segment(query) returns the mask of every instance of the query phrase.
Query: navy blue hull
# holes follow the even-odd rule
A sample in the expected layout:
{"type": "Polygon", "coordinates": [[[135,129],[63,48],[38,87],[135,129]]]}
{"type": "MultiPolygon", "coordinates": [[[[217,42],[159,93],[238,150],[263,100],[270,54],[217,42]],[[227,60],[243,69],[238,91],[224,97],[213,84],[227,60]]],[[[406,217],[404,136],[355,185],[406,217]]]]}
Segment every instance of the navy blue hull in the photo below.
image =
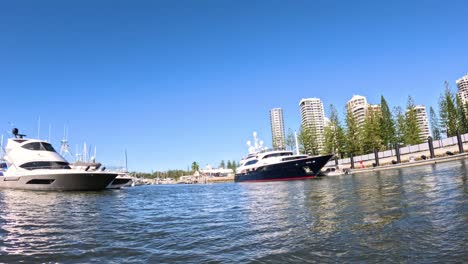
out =
{"type": "Polygon", "coordinates": [[[320,171],[325,164],[331,159],[333,155],[323,155],[325,156],[320,156],[301,159],[278,163],[259,167],[252,171],[235,175],[235,182],[253,181],[274,181],[297,180],[317,178],[320,171]]]}

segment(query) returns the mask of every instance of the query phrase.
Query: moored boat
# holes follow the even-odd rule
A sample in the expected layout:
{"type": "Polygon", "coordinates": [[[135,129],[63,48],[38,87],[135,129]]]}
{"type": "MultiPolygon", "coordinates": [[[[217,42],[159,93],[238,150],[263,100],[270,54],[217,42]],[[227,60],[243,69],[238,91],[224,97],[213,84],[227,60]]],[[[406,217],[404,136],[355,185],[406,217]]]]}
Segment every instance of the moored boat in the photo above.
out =
{"type": "Polygon", "coordinates": [[[100,190],[105,189],[115,178],[119,174],[101,171],[83,171],[72,169],[67,161],[62,156],[58,154],[50,143],[36,139],[28,139],[23,135],[19,134],[17,129],[13,129],[14,138],[9,139],[3,157],[8,167],[0,177],[0,188],[24,189],[33,190],[75,191],[79,191],[100,190]]]}
{"type": "Polygon", "coordinates": [[[300,180],[317,178],[321,169],[334,155],[328,155],[311,157],[306,155],[295,155],[290,151],[266,151],[268,152],[259,153],[237,169],[237,172],[235,176],[235,182],[252,181],[250,182],[269,181],[300,180]]]}
{"type": "Polygon", "coordinates": [[[312,156],[295,154],[291,151],[283,150],[269,150],[263,146],[263,142],[258,140],[256,133],[254,131],[254,144],[252,145],[250,141],[246,142],[249,147],[249,154],[240,161],[240,167],[236,169],[236,174],[234,178],[234,182],[246,182],[275,181],[296,180],[311,179],[320,177],[320,171],[333,156],[334,155],[312,156]]]}

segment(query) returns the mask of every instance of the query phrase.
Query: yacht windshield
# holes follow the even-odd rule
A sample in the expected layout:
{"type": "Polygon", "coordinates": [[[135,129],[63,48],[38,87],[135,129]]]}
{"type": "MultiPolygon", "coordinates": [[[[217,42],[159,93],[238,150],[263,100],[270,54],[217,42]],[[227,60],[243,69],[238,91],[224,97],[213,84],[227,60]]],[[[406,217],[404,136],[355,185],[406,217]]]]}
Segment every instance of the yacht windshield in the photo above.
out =
{"type": "Polygon", "coordinates": [[[252,165],[258,162],[259,161],[255,159],[255,160],[248,161],[245,165],[245,166],[249,165],[252,165]]]}
{"type": "Polygon", "coordinates": [[[29,150],[47,151],[55,152],[55,150],[51,144],[43,142],[33,142],[23,145],[22,147],[29,150]]]}
{"type": "Polygon", "coordinates": [[[71,169],[67,162],[47,161],[38,161],[34,162],[29,162],[21,165],[20,167],[24,169],[30,170],[41,169],[71,169]]]}

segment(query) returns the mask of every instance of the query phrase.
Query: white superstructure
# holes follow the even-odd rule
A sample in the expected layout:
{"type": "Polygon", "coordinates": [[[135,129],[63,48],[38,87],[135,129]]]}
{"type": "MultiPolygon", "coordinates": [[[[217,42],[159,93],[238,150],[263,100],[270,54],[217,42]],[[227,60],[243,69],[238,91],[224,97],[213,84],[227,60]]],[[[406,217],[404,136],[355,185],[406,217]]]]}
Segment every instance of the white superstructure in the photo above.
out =
{"type": "Polygon", "coordinates": [[[284,149],[286,148],[285,141],[285,132],[284,127],[283,112],[281,108],[275,108],[270,110],[270,119],[272,138],[272,145],[274,149],[284,149]]]}
{"type": "Polygon", "coordinates": [[[272,151],[267,151],[261,152],[254,154],[252,154],[242,160],[245,162],[241,162],[241,165],[236,171],[237,174],[245,173],[256,170],[258,167],[267,165],[272,164],[276,164],[293,160],[296,160],[308,158],[308,155],[296,155],[291,151],[274,150],[272,151]]]}
{"type": "Polygon", "coordinates": [[[305,99],[302,99],[299,104],[300,107],[302,127],[310,128],[315,129],[316,133],[317,142],[319,151],[323,149],[324,143],[324,136],[325,116],[323,104],[319,98],[309,98],[305,99]]]}
{"type": "Polygon", "coordinates": [[[464,104],[468,102],[468,74],[464,76],[456,81],[456,82],[458,89],[458,95],[464,104]]]}
{"type": "Polygon", "coordinates": [[[7,164],[11,165],[5,175],[14,175],[28,173],[34,170],[48,169],[70,169],[68,161],[67,161],[55,151],[51,144],[44,141],[32,139],[13,138],[8,140],[5,150],[5,156],[4,158],[7,164]]]}

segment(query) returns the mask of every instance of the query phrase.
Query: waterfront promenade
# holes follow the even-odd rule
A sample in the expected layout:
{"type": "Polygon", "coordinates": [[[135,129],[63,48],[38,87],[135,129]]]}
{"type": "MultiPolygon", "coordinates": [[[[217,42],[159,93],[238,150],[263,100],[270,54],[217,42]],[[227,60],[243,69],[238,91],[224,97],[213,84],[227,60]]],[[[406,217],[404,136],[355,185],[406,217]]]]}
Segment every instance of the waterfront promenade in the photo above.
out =
{"type": "Polygon", "coordinates": [[[395,164],[391,164],[382,166],[374,167],[373,166],[362,168],[354,169],[350,171],[351,174],[355,174],[369,172],[375,172],[385,170],[397,169],[402,168],[421,166],[434,164],[466,159],[468,158],[468,153],[461,153],[463,154],[449,155],[440,157],[432,159],[409,161],[403,163],[395,164]]]}
{"type": "Polygon", "coordinates": [[[436,140],[432,141],[433,156],[431,159],[431,147],[429,141],[418,145],[408,146],[400,146],[397,153],[395,148],[389,150],[366,154],[367,155],[354,156],[353,159],[349,158],[334,160],[329,161],[324,168],[337,167],[341,170],[351,170],[356,172],[364,170],[377,170],[394,168],[404,166],[415,166],[433,163],[466,158],[466,155],[455,156],[458,154],[463,154],[468,148],[468,134],[464,134],[457,137],[457,136],[440,140],[436,140]],[[398,159],[401,162],[398,164],[398,159]],[[352,163],[354,160],[354,166],[352,163]]]}

